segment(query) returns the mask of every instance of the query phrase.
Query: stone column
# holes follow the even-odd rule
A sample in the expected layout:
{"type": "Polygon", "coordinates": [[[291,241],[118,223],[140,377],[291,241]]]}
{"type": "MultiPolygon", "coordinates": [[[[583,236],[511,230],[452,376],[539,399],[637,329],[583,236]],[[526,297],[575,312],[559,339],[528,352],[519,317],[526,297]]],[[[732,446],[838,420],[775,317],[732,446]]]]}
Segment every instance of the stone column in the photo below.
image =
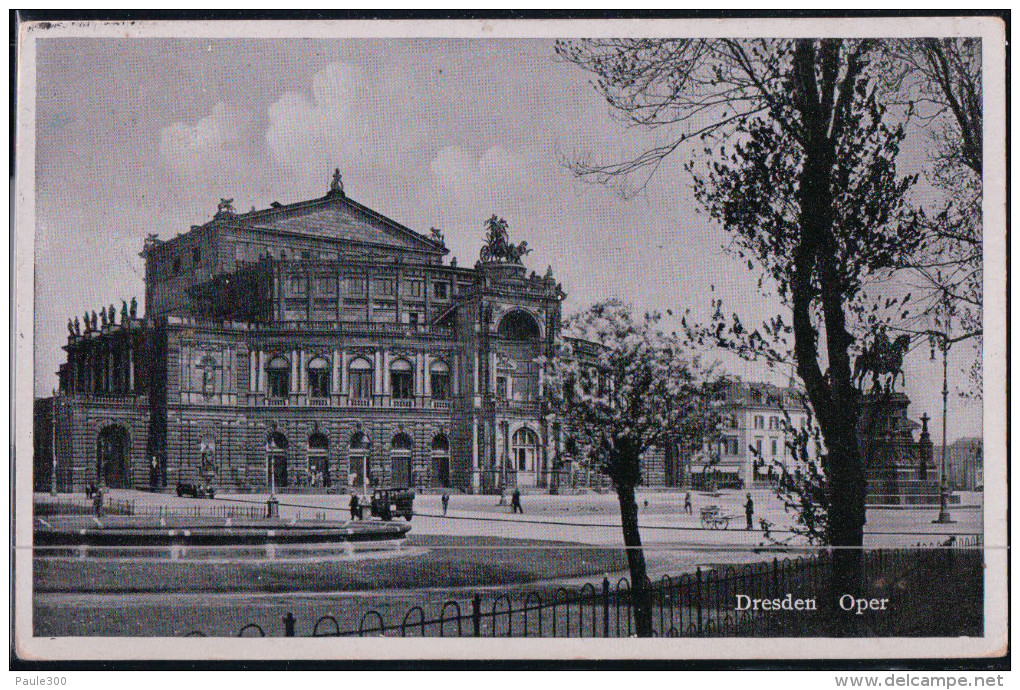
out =
{"type": "Polygon", "coordinates": [[[334,347],[331,365],[331,375],[330,390],[333,395],[340,393],[340,354],[338,349],[334,347]]]}
{"type": "Polygon", "coordinates": [[[134,350],[129,341],[128,346],[127,358],[128,360],[128,393],[135,393],[134,368],[134,350]]]}
{"type": "Polygon", "coordinates": [[[391,393],[389,382],[389,373],[391,361],[391,355],[388,348],[382,351],[382,372],[381,392],[385,395],[390,395],[391,393]]]}
{"type": "Polygon", "coordinates": [[[254,349],[249,349],[249,392],[253,392],[257,390],[257,373],[258,369],[257,358],[257,354],[254,349]]]}
{"type": "Polygon", "coordinates": [[[423,379],[422,384],[422,395],[427,398],[431,398],[432,394],[431,385],[431,371],[432,357],[430,353],[426,352],[421,354],[422,364],[422,375],[423,379]]]}

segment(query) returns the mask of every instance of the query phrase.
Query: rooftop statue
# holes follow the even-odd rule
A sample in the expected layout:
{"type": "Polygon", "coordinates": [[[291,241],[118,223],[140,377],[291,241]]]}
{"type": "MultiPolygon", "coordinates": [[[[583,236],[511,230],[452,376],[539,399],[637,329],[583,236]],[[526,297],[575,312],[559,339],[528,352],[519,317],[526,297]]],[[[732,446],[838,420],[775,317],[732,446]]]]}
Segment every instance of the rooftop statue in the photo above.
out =
{"type": "Polygon", "coordinates": [[[334,171],[329,190],[330,194],[344,194],[344,189],[341,172],[337,167],[334,171]]]}
{"type": "Polygon", "coordinates": [[[74,327],[74,323],[70,318],[67,323],[67,327],[69,336],[74,336],[75,334],[74,327]]]}
{"type": "Polygon", "coordinates": [[[431,229],[432,239],[441,245],[445,247],[445,238],[443,233],[438,228],[432,227],[431,229]]]}
{"type": "Polygon", "coordinates": [[[214,216],[214,220],[229,218],[235,216],[235,210],[233,206],[234,198],[224,199],[226,198],[221,198],[218,204],[217,211],[214,216]]]}
{"type": "Polygon", "coordinates": [[[108,308],[108,319],[111,326],[115,325],[116,310],[113,304],[111,303],[108,308]]]}
{"type": "Polygon", "coordinates": [[[91,330],[95,332],[98,328],[98,319],[97,314],[94,309],[91,313],[91,330]]]}
{"type": "Polygon", "coordinates": [[[106,327],[108,324],[108,320],[107,313],[105,308],[101,308],[99,312],[102,327],[106,327]]]}
{"type": "Polygon", "coordinates": [[[122,300],[122,306],[120,314],[121,314],[121,324],[128,322],[128,309],[127,302],[122,300]]]}
{"type": "Polygon", "coordinates": [[[79,320],[77,316],[76,316],[74,320],[74,324],[75,334],[77,335],[81,335],[81,325],[79,320]]]}
{"type": "Polygon", "coordinates": [[[132,319],[137,318],[137,301],[135,297],[132,297],[130,303],[129,312],[132,319]]]}
{"type": "Polygon", "coordinates": [[[481,249],[480,256],[481,262],[486,262],[503,260],[509,263],[521,264],[521,257],[531,252],[525,240],[516,246],[509,242],[507,222],[494,214],[484,223],[487,231],[486,242],[481,249]]]}

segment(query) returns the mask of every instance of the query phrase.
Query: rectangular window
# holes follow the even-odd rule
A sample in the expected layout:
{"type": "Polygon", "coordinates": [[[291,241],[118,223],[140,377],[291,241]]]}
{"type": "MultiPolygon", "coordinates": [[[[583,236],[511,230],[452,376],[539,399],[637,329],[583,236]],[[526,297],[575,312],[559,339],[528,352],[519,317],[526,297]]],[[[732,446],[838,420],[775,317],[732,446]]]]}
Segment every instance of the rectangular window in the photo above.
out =
{"type": "MultiPolygon", "coordinates": [[[[523,401],[534,401],[532,380],[529,376],[514,376],[512,379],[512,395],[514,400],[523,401]]],[[[599,383],[599,395],[604,396],[608,394],[608,388],[605,377],[600,376],[599,383]]]]}
{"type": "Polygon", "coordinates": [[[764,429],[764,416],[760,415],[755,415],[755,423],[754,425],[755,429],[764,429]]]}
{"type": "Polygon", "coordinates": [[[334,279],[330,277],[320,277],[317,282],[317,292],[321,295],[335,295],[336,284],[334,279]]]}
{"type": "Polygon", "coordinates": [[[375,295],[391,296],[395,294],[395,281],[392,279],[377,279],[375,282],[375,295]]]}
{"type": "Polygon", "coordinates": [[[289,394],[289,371],[285,370],[270,370],[268,373],[268,385],[270,397],[278,399],[287,398],[289,394]]]}
{"type": "Polygon", "coordinates": [[[431,386],[432,398],[436,400],[449,400],[449,373],[443,373],[435,372],[431,374],[431,386]]]}
{"type": "Polygon", "coordinates": [[[308,375],[310,396],[316,398],[325,398],[329,396],[330,392],[330,371],[327,369],[310,369],[308,375]]]}
{"type": "Polygon", "coordinates": [[[422,297],[422,291],[423,285],[422,281],[417,280],[413,280],[408,282],[408,294],[412,297],[418,298],[422,297]]]}
{"type": "Polygon", "coordinates": [[[364,296],[366,293],[366,283],[364,278],[356,277],[347,277],[344,281],[345,290],[346,294],[354,296],[364,296]]]}
{"type": "Polygon", "coordinates": [[[507,377],[497,377],[497,400],[507,400],[507,377]]]}
{"type": "Polygon", "coordinates": [[[434,283],[434,296],[438,299],[444,299],[444,300],[448,298],[448,284],[444,282],[440,283],[434,283]]]}
{"type": "Polygon", "coordinates": [[[724,445],[725,453],[730,456],[735,456],[739,454],[739,448],[737,439],[733,437],[724,437],[724,445]]]}
{"type": "Polygon", "coordinates": [[[409,312],[407,316],[408,316],[408,324],[413,327],[417,327],[419,324],[419,314],[416,312],[409,312]]]}
{"type": "Polygon", "coordinates": [[[372,398],[373,388],[373,371],[369,369],[367,370],[352,370],[350,373],[350,393],[352,398],[362,400],[366,400],[372,398]]]}
{"type": "Polygon", "coordinates": [[[411,371],[393,371],[391,374],[391,392],[393,399],[407,400],[414,398],[413,375],[411,371]]]}
{"type": "Polygon", "coordinates": [[[763,439],[761,437],[757,437],[754,442],[754,446],[753,446],[755,453],[760,457],[762,450],[763,439]]]}
{"type": "Polygon", "coordinates": [[[778,442],[776,438],[772,438],[771,441],[771,455],[775,457],[778,453],[778,442]]]}

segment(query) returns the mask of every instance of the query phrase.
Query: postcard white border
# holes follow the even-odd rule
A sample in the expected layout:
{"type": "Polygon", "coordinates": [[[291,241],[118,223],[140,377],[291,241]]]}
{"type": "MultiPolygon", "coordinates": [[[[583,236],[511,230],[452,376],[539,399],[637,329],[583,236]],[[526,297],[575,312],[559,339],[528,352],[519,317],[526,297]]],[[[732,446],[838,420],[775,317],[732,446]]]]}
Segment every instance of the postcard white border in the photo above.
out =
{"type": "Polygon", "coordinates": [[[15,558],[15,644],[18,655],[24,660],[263,659],[571,659],[776,659],[925,658],[999,656],[1006,648],[1007,495],[1006,480],[1006,379],[1005,48],[1004,24],[995,17],[962,18],[881,18],[843,19],[516,20],[263,22],[259,21],[134,22],[25,24],[19,28],[17,147],[14,206],[14,368],[12,382],[15,464],[15,543],[22,554],[31,543],[32,482],[34,191],[35,65],[37,39],[53,37],[89,37],[294,38],[317,37],[551,38],[617,36],[832,36],[836,37],[979,36],[983,39],[984,113],[984,279],[984,445],[985,453],[984,534],[988,552],[985,585],[985,635],[981,638],[920,638],[829,639],[809,638],[541,639],[500,639],[274,638],[265,640],[201,638],[32,638],[32,563],[26,558],[15,558]]]}

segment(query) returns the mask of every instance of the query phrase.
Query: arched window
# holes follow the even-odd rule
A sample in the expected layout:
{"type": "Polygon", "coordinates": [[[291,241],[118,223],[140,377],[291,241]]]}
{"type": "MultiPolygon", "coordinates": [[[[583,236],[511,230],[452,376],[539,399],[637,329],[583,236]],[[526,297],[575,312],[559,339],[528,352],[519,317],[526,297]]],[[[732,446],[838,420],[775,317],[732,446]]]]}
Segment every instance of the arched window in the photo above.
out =
{"type": "Polygon", "coordinates": [[[327,398],[330,393],[330,367],[329,363],[326,359],[319,357],[315,357],[307,364],[308,372],[309,395],[314,398],[327,398]]]}
{"type": "Polygon", "coordinates": [[[526,427],[522,427],[515,432],[512,439],[512,450],[516,471],[534,471],[538,448],[538,439],[536,433],[526,427]]]}
{"type": "Polygon", "coordinates": [[[516,310],[505,315],[499,323],[498,335],[506,341],[528,341],[537,340],[541,334],[538,324],[532,316],[524,311],[516,310]]]}
{"type": "Polygon", "coordinates": [[[392,438],[391,446],[394,451],[404,451],[409,452],[412,450],[413,444],[412,440],[409,435],[402,433],[398,433],[392,438]]]}
{"type": "Polygon", "coordinates": [[[349,366],[349,375],[350,395],[353,399],[364,400],[372,399],[373,391],[373,371],[372,366],[366,359],[358,358],[352,361],[349,366]]]}
{"type": "Polygon", "coordinates": [[[432,364],[430,368],[430,380],[432,398],[436,400],[448,400],[450,397],[450,379],[448,366],[444,362],[438,361],[432,364]]]}
{"type": "Polygon", "coordinates": [[[398,400],[408,400],[414,398],[414,382],[413,367],[408,361],[401,359],[397,359],[390,365],[390,389],[392,398],[398,400]]]}
{"type": "Polygon", "coordinates": [[[288,397],[290,389],[290,362],[284,357],[273,357],[267,366],[268,392],[270,397],[280,399],[284,399],[288,397]]]}

